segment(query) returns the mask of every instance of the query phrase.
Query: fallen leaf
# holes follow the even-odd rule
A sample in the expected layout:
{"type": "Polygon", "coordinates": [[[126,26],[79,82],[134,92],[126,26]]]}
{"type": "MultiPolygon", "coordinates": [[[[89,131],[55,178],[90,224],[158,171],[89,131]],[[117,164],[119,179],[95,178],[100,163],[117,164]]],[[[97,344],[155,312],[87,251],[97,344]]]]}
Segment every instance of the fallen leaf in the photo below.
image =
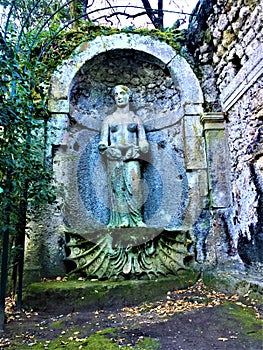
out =
{"type": "Polygon", "coordinates": [[[217,339],[220,341],[224,341],[222,342],[228,341],[228,338],[225,338],[221,337],[217,339]]]}

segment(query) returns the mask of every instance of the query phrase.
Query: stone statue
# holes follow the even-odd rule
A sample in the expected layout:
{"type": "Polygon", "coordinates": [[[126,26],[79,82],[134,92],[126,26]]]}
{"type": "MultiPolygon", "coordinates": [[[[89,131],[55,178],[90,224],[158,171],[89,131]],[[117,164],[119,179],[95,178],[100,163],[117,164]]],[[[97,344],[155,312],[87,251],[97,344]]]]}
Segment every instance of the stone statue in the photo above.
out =
{"type": "Polygon", "coordinates": [[[108,226],[118,228],[127,227],[146,226],[143,222],[141,209],[144,202],[141,175],[141,167],[139,159],[142,153],[147,153],[149,149],[149,145],[146,139],[145,130],[140,118],[133,113],[129,108],[129,103],[130,89],[122,85],[117,85],[113,90],[113,95],[117,107],[115,112],[107,117],[102,125],[101,134],[101,139],[98,146],[100,153],[106,157],[107,161],[107,166],[108,182],[111,211],[108,226]]]}

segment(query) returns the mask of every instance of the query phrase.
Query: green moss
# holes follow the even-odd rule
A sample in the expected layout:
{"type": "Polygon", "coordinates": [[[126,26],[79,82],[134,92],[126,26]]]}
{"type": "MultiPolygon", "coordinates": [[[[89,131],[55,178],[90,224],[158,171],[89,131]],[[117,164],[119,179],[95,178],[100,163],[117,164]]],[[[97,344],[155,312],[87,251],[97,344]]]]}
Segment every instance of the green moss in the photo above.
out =
{"type": "MultiPolygon", "coordinates": [[[[86,338],[80,336],[73,332],[73,329],[70,329],[68,333],[68,337],[59,337],[51,341],[47,341],[35,342],[34,346],[33,346],[35,350],[46,349],[50,350],[63,349],[65,348],[73,350],[83,348],[87,350],[100,350],[104,349],[111,350],[119,350],[119,345],[114,338],[114,334],[119,329],[107,328],[97,332],[86,338]]],[[[160,347],[160,342],[157,340],[149,338],[144,338],[143,340],[139,340],[137,344],[132,348],[135,350],[158,350],[160,347]]],[[[28,344],[23,344],[16,342],[9,349],[28,349],[28,344]]],[[[131,349],[131,346],[122,346],[121,349],[126,350],[131,349]]]]}
{"type": "Polygon", "coordinates": [[[222,305],[226,308],[228,308],[228,312],[237,320],[242,327],[244,331],[248,336],[252,336],[254,339],[259,340],[263,342],[263,322],[261,319],[257,319],[254,311],[252,308],[246,307],[241,306],[234,303],[233,303],[228,302],[222,305]]]}
{"type": "MultiPolygon", "coordinates": [[[[156,350],[160,349],[161,345],[159,341],[155,339],[149,338],[144,338],[144,339],[132,349],[137,350],[156,350]]],[[[127,348],[128,350],[128,347],[124,347],[127,348]]]]}
{"type": "Polygon", "coordinates": [[[206,43],[210,43],[212,39],[212,37],[210,29],[209,28],[205,31],[204,36],[204,40],[206,43]]]}
{"type": "Polygon", "coordinates": [[[90,336],[85,344],[85,349],[88,350],[99,350],[104,349],[111,350],[115,350],[119,349],[119,348],[118,344],[113,344],[111,340],[107,338],[103,335],[98,333],[93,334],[95,335],[90,336]]]}
{"type": "MultiPolygon", "coordinates": [[[[112,350],[118,349],[120,348],[118,343],[114,343],[113,338],[109,339],[104,335],[109,335],[113,336],[114,334],[114,330],[110,329],[106,329],[98,332],[89,337],[86,344],[85,349],[90,350],[99,350],[103,349],[112,350]]],[[[129,346],[121,346],[121,349],[126,350],[131,349],[131,348],[135,350],[157,350],[159,349],[161,345],[159,341],[155,339],[149,338],[144,338],[143,340],[139,340],[137,344],[133,347],[129,346]]]]}
{"type": "Polygon", "coordinates": [[[69,312],[73,309],[80,310],[84,307],[91,309],[101,308],[110,306],[131,305],[143,302],[157,300],[163,297],[168,291],[187,287],[195,283],[199,275],[199,271],[178,271],[178,275],[170,278],[154,280],[144,280],[114,281],[98,281],[94,282],[88,281],[76,281],[48,282],[34,283],[28,286],[24,294],[24,305],[38,310],[55,310],[62,313],[69,312]],[[61,303],[61,300],[65,300],[65,303],[61,303]]]}
{"type": "Polygon", "coordinates": [[[101,330],[97,332],[98,334],[103,335],[108,334],[106,335],[111,335],[113,336],[116,332],[117,331],[122,329],[120,328],[107,328],[102,330],[101,330]]]}
{"type": "Polygon", "coordinates": [[[55,39],[50,40],[49,44],[47,44],[49,38],[43,36],[42,41],[40,40],[32,52],[35,57],[41,56],[41,64],[39,74],[42,72],[43,78],[46,74],[46,81],[50,79],[52,72],[66,59],[73,55],[76,48],[83,44],[82,49],[83,50],[87,47],[86,43],[94,39],[99,36],[106,36],[120,33],[146,35],[165,42],[179,52],[181,51],[181,44],[185,39],[185,31],[177,29],[169,29],[162,31],[155,29],[149,29],[145,28],[135,29],[130,28],[118,29],[105,26],[100,26],[87,22],[83,22],[77,29],[63,30],[57,35],[55,39]],[[44,45],[45,50],[42,49],[44,45]]]}
{"type": "Polygon", "coordinates": [[[64,327],[64,322],[63,320],[60,320],[52,322],[51,327],[52,328],[59,329],[63,329],[64,327]]]}

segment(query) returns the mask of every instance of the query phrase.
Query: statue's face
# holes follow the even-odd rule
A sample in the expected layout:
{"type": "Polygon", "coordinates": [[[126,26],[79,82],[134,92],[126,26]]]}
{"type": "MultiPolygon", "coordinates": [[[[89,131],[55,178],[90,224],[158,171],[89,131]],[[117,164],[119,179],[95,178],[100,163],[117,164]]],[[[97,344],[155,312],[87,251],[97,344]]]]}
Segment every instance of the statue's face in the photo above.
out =
{"type": "Polygon", "coordinates": [[[121,86],[117,86],[114,91],[114,97],[116,104],[118,107],[122,107],[126,106],[129,102],[129,95],[121,86]]]}

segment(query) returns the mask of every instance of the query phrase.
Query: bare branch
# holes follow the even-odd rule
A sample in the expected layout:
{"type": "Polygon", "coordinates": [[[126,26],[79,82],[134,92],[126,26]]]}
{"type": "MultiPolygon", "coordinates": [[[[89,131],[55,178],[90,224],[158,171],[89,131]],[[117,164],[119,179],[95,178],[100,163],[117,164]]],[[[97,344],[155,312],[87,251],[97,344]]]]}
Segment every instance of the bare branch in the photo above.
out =
{"type": "Polygon", "coordinates": [[[95,0],[92,0],[91,4],[88,4],[89,0],[84,0],[83,3],[83,13],[86,13],[87,12],[87,8],[89,8],[94,5],[95,0]]]}
{"type": "MultiPolygon", "coordinates": [[[[87,13],[89,15],[93,13],[99,12],[99,11],[112,9],[119,8],[125,8],[140,9],[144,9],[145,11],[147,10],[143,7],[139,6],[128,5],[124,6],[116,5],[114,6],[108,7],[98,8],[87,13]]],[[[193,14],[181,11],[165,10],[162,12],[169,13],[179,14],[190,15],[188,16],[193,15],[193,14]]],[[[155,9],[153,9],[153,12],[157,13],[157,10],[155,9]]]]}
{"type": "MultiPolygon", "coordinates": [[[[113,14],[114,12],[115,11],[113,6],[111,4],[109,0],[106,0],[107,5],[108,4],[112,11],[113,14]]],[[[121,21],[119,17],[118,18],[118,14],[116,14],[116,18],[117,18],[119,24],[121,24],[121,21]]],[[[105,18],[106,20],[107,22],[107,18],[105,18]]],[[[112,25],[113,27],[113,24],[111,21],[112,25]]]]}
{"type": "Polygon", "coordinates": [[[125,12],[115,11],[116,12],[106,15],[102,15],[98,17],[95,19],[93,19],[93,21],[97,21],[103,18],[106,20],[114,16],[119,16],[117,15],[125,16],[128,20],[129,18],[134,19],[140,16],[146,15],[146,13],[145,11],[138,13],[134,14],[130,14],[125,12]]]}
{"type": "MultiPolygon", "coordinates": [[[[113,17],[118,15],[122,16],[126,16],[126,18],[128,18],[135,19],[135,18],[140,16],[147,15],[146,9],[144,7],[140,6],[127,5],[125,6],[112,5],[109,7],[105,7],[92,10],[86,14],[89,15],[91,20],[96,22],[97,21],[104,18],[107,22],[107,18],[113,17]],[[126,9],[141,9],[145,11],[143,11],[138,13],[138,15],[133,15],[126,12],[126,9]],[[101,16],[102,11],[107,11],[109,10],[115,10],[113,11],[110,17],[108,13],[106,14],[102,14],[101,16]],[[98,17],[92,18],[91,15],[95,15],[97,12],[99,13],[98,17]],[[123,9],[124,7],[125,11],[120,11],[117,9],[123,9]]],[[[162,8],[162,16],[164,12],[165,13],[174,13],[184,15],[191,15],[188,13],[180,11],[164,10],[162,8]]],[[[162,25],[163,19],[162,19],[160,24],[158,21],[158,17],[155,17],[155,25],[154,23],[155,28],[157,28],[161,30],[163,29],[162,25]]],[[[158,10],[154,9],[151,10],[155,13],[158,13],[158,10]]],[[[118,20],[120,21],[119,17],[118,20]]]]}

